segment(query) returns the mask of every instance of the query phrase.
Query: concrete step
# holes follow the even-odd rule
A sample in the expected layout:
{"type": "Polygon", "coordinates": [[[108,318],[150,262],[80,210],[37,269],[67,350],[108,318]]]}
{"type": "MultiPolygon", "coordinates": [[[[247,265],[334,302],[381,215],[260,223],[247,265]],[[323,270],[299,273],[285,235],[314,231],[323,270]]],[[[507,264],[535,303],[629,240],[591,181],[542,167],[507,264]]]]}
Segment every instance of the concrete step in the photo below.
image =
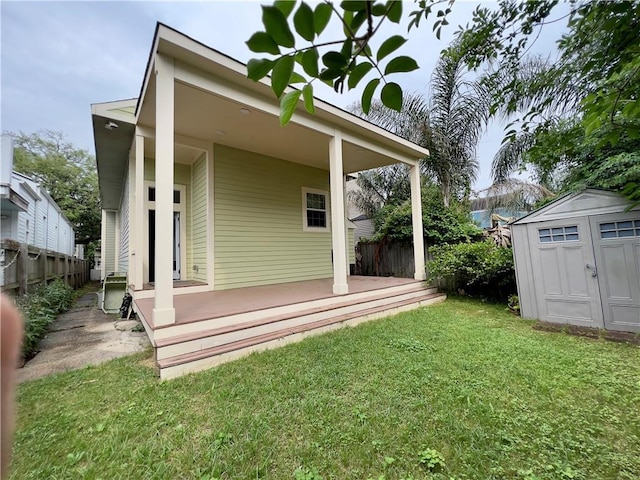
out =
{"type": "Polygon", "coordinates": [[[295,325],[284,327],[282,323],[274,322],[281,328],[249,336],[199,350],[180,354],[157,360],[161,379],[170,379],[191,372],[202,370],[238,358],[254,351],[264,350],[300,340],[308,336],[322,333],[349,325],[352,326],[362,322],[367,321],[423,306],[444,301],[447,297],[443,294],[429,293],[421,295],[385,303],[377,306],[368,306],[352,312],[339,314],[295,325]]]}

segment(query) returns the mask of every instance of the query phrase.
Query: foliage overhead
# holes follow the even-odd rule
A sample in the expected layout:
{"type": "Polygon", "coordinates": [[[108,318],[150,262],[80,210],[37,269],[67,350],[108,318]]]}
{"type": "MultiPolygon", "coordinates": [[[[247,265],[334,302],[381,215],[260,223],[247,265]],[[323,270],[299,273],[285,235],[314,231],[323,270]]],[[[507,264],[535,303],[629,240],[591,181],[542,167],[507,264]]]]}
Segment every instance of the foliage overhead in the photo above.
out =
{"type": "Polygon", "coordinates": [[[14,140],[14,170],[29,176],[42,185],[74,226],[77,243],[87,243],[100,240],[101,231],[101,215],[98,188],[97,172],[94,158],[86,150],[80,149],[66,141],[63,133],[48,130],[30,134],[21,133],[11,134],[14,140]]]}

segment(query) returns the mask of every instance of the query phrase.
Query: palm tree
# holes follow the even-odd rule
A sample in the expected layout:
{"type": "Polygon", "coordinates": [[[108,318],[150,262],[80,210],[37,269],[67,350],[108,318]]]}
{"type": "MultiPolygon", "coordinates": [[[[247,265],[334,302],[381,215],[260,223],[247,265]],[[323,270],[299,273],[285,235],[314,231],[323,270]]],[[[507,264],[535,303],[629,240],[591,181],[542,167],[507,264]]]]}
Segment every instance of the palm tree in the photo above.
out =
{"type": "Polygon", "coordinates": [[[441,56],[432,75],[429,99],[419,94],[407,94],[403,99],[402,111],[398,112],[388,108],[378,101],[373,102],[369,113],[365,115],[358,103],[352,107],[352,111],[363,118],[404,138],[430,150],[430,156],[421,160],[421,169],[423,173],[434,178],[441,190],[445,206],[449,206],[452,199],[465,197],[469,193],[471,183],[476,179],[479,167],[476,157],[476,148],[483,129],[489,117],[489,100],[482,96],[483,91],[479,84],[464,79],[466,68],[462,58],[454,54],[441,56]]]}

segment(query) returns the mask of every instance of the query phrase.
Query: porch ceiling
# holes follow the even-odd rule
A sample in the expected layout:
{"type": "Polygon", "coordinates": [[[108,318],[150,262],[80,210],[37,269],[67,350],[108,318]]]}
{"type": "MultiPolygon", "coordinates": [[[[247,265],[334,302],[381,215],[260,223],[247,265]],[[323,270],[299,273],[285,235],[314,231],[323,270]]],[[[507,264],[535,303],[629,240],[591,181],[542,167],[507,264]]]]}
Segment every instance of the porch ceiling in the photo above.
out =
{"type": "MultiPolygon", "coordinates": [[[[281,127],[277,116],[228,98],[176,81],[175,86],[175,134],[224,145],[322,169],[329,170],[329,144],[330,136],[292,122],[285,127],[281,127]]],[[[397,163],[395,159],[343,140],[343,164],[345,174],[397,163]]],[[[138,124],[155,129],[155,82],[152,76],[147,89],[145,99],[141,105],[138,124]]],[[[154,155],[153,140],[144,148],[150,157],[154,155]]],[[[176,150],[176,163],[190,163],[189,159],[179,155],[176,150]]]]}

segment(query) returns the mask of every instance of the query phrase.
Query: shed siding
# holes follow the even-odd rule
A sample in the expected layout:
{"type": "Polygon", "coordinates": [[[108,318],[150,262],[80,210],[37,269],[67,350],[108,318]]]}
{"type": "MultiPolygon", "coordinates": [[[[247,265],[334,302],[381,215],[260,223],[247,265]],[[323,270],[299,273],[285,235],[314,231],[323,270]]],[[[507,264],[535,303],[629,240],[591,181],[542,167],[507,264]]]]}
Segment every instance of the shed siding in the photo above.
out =
{"type": "Polygon", "coordinates": [[[191,255],[188,260],[188,270],[191,274],[194,280],[207,281],[207,174],[207,162],[206,155],[204,154],[193,164],[192,173],[192,212],[191,225],[192,229],[191,234],[192,243],[191,250],[191,255]]]}
{"type": "Polygon", "coordinates": [[[214,265],[216,290],[324,278],[332,277],[331,249],[331,232],[304,232],[302,221],[302,187],[329,191],[329,171],[322,170],[216,144],[214,156],[215,261],[214,265]]]}
{"type": "Polygon", "coordinates": [[[537,318],[538,316],[532,269],[530,245],[528,235],[528,230],[526,225],[511,225],[514,262],[521,312],[521,316],[525,318],[537,318]]]}
{"type": "Polygon", "coordinates": [[[107,274],[116,270],[116,211],[105,211],[105,238],[103,239],[104,245],[101,246],[105,251],[105,273],[107,274]]]}
{"type": "Polygon", "coordinates": [[[117,270],[120,272],[128,272],[129,250],[129,175],[127,170],[124,183],[122,198],[118,214],[119,224],[119,234],[118,265],[117,270]]]}

